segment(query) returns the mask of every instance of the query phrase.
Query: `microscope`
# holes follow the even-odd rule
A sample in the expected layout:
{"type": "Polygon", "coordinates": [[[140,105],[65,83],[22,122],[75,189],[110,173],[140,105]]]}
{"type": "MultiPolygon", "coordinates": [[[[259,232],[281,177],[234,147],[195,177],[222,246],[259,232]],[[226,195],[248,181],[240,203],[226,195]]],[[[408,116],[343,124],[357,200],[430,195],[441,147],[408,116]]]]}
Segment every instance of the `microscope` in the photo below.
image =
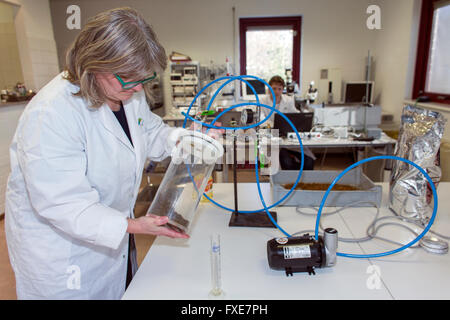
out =
{"type": "Polygon", "coordinates": [[[306,94],[306,99],[308,106],[310,103],[314,103],[317,98],[318,94],[318,89],[313,87],[315,83],[316,82],[312,81],[311,80],[309,88],[306,94]]]}

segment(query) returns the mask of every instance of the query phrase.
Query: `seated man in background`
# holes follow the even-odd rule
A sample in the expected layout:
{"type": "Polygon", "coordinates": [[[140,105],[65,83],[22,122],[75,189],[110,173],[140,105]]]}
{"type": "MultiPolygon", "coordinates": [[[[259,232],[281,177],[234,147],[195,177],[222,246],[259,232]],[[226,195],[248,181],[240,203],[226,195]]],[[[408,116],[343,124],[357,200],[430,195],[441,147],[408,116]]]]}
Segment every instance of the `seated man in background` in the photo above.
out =
{"type": "MultiPolygon", "coordinates": [[[[283,91],[285,86],[285,83],[282,77],[276,75],[270,79],[269,84],[274,91],[276,102],[276,109],[283,113],[296,113],[301,112],[295,108],[295,104],[294,97],[292,96],[283,95],[283,91]]],[[[285,148],[280,148],[279,159],[281,169],[286,170],[299,170],[301,165],[301,153],[285,148]]],[[[314,161],[316,158],[312,152],[306,147],[304,147],[304,170],[314,170],[314,161]]],[[[271,106],[273,105],[273,98],[271,92],[270,92],[261,99],[261,103],[271,106]]],[[[261,108],[261,119],[267,118],[271,110],[266,108],[261,108]]],[[[274,113],[264,125],[266,125],[273,129],[274,123],[274,113]]]]}

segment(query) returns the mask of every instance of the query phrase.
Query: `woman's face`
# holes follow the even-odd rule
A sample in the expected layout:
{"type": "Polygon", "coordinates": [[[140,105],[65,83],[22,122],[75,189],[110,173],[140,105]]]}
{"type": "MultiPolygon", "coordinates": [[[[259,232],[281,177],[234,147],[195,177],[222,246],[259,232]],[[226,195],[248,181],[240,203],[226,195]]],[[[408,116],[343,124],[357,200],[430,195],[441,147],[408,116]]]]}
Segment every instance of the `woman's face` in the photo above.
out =
{"type": "MultiPolygon", "coordinates": [[[[277,99],[278,100],[281,96],[283,92],[283,88],[284,89],[282,85],[278,83],[273,83],[271,86],[274,92],[277,99]]],[[[271,95],[270,91],[269,94],[271,95]]]]}
{"type": "MultiPolygon", "coordinates": [[[[114,74],[110,73],[96,73],[96,79],[100,85],[103,89],[106,95],[110,101],[115,102],[125,101],[131,98],[134,93],[142,90],[144,85],[140,84],[130,89],[123,89],[121,84],[114,74]]],[[[132,79],[125,79],[121,79],[126,82],[137,81],[132,79]]]]}

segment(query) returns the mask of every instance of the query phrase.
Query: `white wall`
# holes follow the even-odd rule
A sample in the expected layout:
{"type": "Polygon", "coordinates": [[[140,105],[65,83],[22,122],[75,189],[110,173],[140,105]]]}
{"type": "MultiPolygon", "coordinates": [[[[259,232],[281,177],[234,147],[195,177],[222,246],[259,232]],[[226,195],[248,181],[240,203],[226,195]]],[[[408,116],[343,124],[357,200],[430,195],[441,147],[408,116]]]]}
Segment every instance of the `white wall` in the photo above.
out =
{"type": "Polygon", "coordinates": [[[29,89],[38,90],[41,88],[59,72],[56,47],[50,13],[49,0],[9,0],[8,2],[17,5],[17,10],[15,18],[15,25],[23,76],[25,84],[29,89]]]}
{"type": "Polygon", "coordinates": [[[390,113],[394,115],[394,121],[400,124],[400,117],[404,103],[405,98],[411,98],[417,49],[417,40],[419,27],[420,9],[421,0],[380,0],[378,3],[381,9],[381,19],[382,29],[377,32],[374,55],[375,61],[375,93],[378,101],[382,107],[384,112],[390,113]]]}
{"type": "MultiPolygon", "coordinates": [[[[154,28],[167,53],[178,51],[186,54],[203,64],[209,64],[211,59],[218,63],[224,63],[227,56],[235,58],[235,68],[239,73],[239,17],[302,15],[302,38],[301,79],[303,92],[311,80],[318,82],[320,69],[326,67],[341,67],[343,80],[362,80],[364,76],[364,63],[368,50],[374,51],[377,31],[366,28],[366,8],[374,1],[364,0],[282,0],[278,1],[268,0],[187,0],[157,0],[149,1],[137,0],[133,1],[105,0],[90,1],[86,0],[50,0],[51,11],[61,68],[64,63],[64,52],[79,31],[66,29],[65,22],[67,17],[66,8],[72,4],[80,5],[82,26],[88,17],[107,9],[122,6],[130,6],[138,10],[154,28]],[[233,25],[232,7],[236,7],[236,18],[233,25]],[[235,31],[233,38],[233,26],[235,31]]],[[[167,76],[165,86],[165,104],[171,101],[167,76]]]]}
{"type": "Polygon", "coordinates": [[[15,29],[14,18],[14,12],[15,6],[1,2],[0,3],[0,89],[11,88],[15,86],[18,81],[23,82],[22,68],[21,67],[15,29]]]}
{"type": "MultiPolygon", "coordinates": [[[[15,6],[15,15],[14,20],[20,59],[24,81],[28,89],[38,90],[59,72],[58,67],[58,63],[48,0],[10,0],[6,2],[15,6]]],[[[0,213],[4,212],[4,200],[6,181],[10,171],[9,154],[9,147],[17,125],[17,122],[25,106],[26,103],[0,107],[0,213]]]]}
{"type": "MultiPolygon", "coordinates": [[[[364,76],[365,60],[369,49],[373,56],[374,62],[372,70],[375,82],[375,102],[381,105],[384,113],[393,113],[395,121],[399,123],[404,100],[411,97],[416,56],[421,0],[282,0],[278,1],[268,0],[169,0],[135,1],[103,0],[50,0],[51,11],[61,68],[63,64],[64,51],[77,34],[78,30],[69,30],[65,27],[66,7],[74,3],[81,7],[82,25],[87,18],[107,9],[122,6],[130,6],[139,10],[155,30],[168,54],[172,51],[179,51],[185,53],[204,64],[209,64],[210,60],[222,63],[227,56],[234,58],[235,68],[239,73],[239,29],[238,18],[243,17],[251,17],[297,15],[302,15],[301,79],[303,93],[311,80],[318,82],[320,69],[326,67],[341,67],[343,81],[362,80],[364,76]],[[367,16],[366,9],[371,4],[379,5],[381,10],[381,30],[369,30],[366,25],[367,16]],[[232,7],[236,7],[236,17],[233,25],[232,7]]],[[[171,109],[168,77],[165,77],[165,102],[171,109]]]]}
{"type": "MultiPolygon", "coordinates": [[[[412,100],[411,101],[417,51],[421,4],[421,0],[380,0],[379,4],[381,8],[382,16],[382,30],[377,34],[376,43],[376,68],[375,72],[376,82],[375,90],[380,103],[385,111],[393,114],[396,122],[400,125],[400,118],[404,104],[413,104],[416,102],[412,100]]],[[[450,142],[450,131],[447,126],[450,126],[450,108],[436,103],[420,103],[418,106],[440,112],[447,120],[446,130],[444,131],[443,140],[450,142]]]]}
{"type": "Polygon", "coordinates": [[[313,79],[317,85],[320,74],[320,69],[328,67],[342,68],[342,81],[363,80],[365,58],[369,49],[373,50],[373,43],[377,32],[370,30],[366,27],[366,8],[374,1],[348,0],[332,1],[328,0],[306,1],[288,1],[237,1],[236,5],[238,16],[243,17],[290,15],[302,15],[301,78],[302,89],[303,93],[308,87],[309,82],[313,79]]]}

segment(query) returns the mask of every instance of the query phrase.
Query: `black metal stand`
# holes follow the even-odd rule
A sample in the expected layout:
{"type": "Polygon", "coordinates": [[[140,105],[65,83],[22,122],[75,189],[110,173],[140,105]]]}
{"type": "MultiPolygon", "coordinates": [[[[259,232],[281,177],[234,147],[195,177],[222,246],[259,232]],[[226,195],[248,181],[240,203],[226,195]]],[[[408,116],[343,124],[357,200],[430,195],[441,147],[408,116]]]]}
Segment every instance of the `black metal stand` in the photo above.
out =
{"type": "MultiPolygon", "coordinates": [[[[235,208],[231,216],[229,223],[229,227],[250,227],[273,228],[277,228],[272,222],[265,211],[262,211],[254,213],[245,213],[239,212],[238,207],[237,180],[237,159],[236,142],[237,138],[234,134],[233,149],[233,174],[234,196],[234,200],[235,208]]],[[[277,221],[277,217],[276,212],[270,210],[269,212],[274,220],[277,221]]]]}

